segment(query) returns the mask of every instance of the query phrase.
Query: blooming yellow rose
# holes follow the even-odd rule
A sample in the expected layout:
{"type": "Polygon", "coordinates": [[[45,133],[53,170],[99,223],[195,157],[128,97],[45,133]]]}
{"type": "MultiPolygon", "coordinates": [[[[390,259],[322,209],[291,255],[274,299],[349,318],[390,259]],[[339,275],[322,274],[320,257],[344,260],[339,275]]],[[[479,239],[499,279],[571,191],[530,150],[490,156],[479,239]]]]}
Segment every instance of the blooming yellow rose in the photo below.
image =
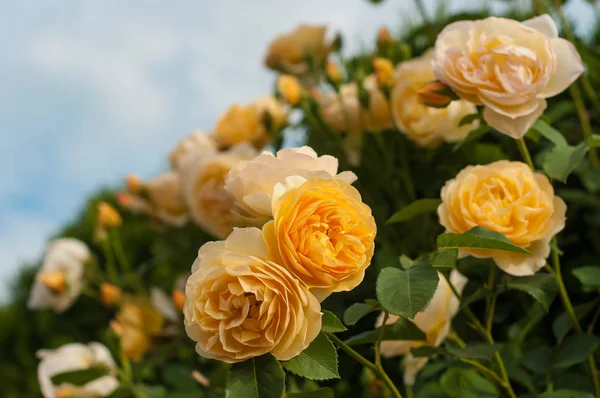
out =
{"type": "Polygon", "coordinates": [[[558,37],[557,27],[551,17],[547,14],[522,22],[508,19],[492,17],[481,20],[455,22],[445,27],[436,40],[433,64],[436,77],[449,86],[461,97],[475,104],[486,106],[483,115],[486,122],[497,130],[514,138],[521,138],[543,112],[547,105],[545,99],[556,95],[565,90],[583,71],[582,61],[574,46],[568,41],[558,37]]]}
{"type": "Polygon", "coordinates": [[[498,161],[484,166],[469,166],[462,170],[454,179],[447,182],[441,192],[442,203],[438,208],[438,214],[442,225],[451,233],[463,233],[476,226],[480,226],[503,234],[513,243],[528,250],[532,255],[522,254],[504,251],[477,249],[460,249],[461,256],[470,255],[482,258],[491,257],[500,268],[512,275],[520,276],[533,274],[543,267],[550,252],[550,239],[565,227],[566,206],[561,198],[555,196],[553,188],[545,174],[533,173],[528,166],[521,162],[498,161]]]}
{"type": "Polygon", "coordinates": [[[182,226],[188,220],[188,210],[182,194],[181,179],[179,173],[174,171],[167,171],[154,178],[147,183],[145,187],[148,196],[153,206],[154,215],[162,221],[175,226],[182,226]]]}
{"type": "Polygon", "coordinates": [[[289,360],[302,352],[319,334],[321,327],[321,315],[319,302],[302,283],[281,266],[269,260],[269,253],[260,230],[256,228],[234,229],[225,241],[208,242],[200,248],[198,257],[192,267],[192,274],[187,281],[186,292],[187,300],[184,307],[185,326],[188,336],[197,342],[196,350],[201,356],[231,363],[270,353],[280,360],[289,360]]]}
{"type": "Polygon", "coordinates": [[[311,59],[317,69],[325,59],[331,50],[330,45],[325,42],[326,26],[299,25],[294,31],[279,36],[269,45],[265,59],[266,66],[272,69],[280,70],[288,74],[301,75],[307,74],[310,70],[309,59],[311,59]]]}
{"type": "MultiPolygon", "coordinates": [[[[404,383],[408,385],[414,385],[416,375],[427,362],[429,358],[415,358],[411,353],[411,349],[425,345],[439,346],[446,338],[450,330],[452,320],[458,311],[460,304],[459,300],[455,297],[446,279],[438,272],[439,282],[434,295],[426,308],[415,316],[414,322],[426,335],[426,341],[382,341],[381,346],[381,354],[385,357],[390,357],[406,355],[406,367],[404,375],[404,383]]],[[[451,270],[450,281],[458,293],[462,293],[468,279],[456,270],[451,270]]],[[[391,324],[397,321],[399,317],[391,314],[385,324],[391,324]]],[[[383,323],[384,313],[379,316],[375,326],[379,327],[383,323]]]]}
{"type": "Polygon", "coordinates": [[[144,300],[140,299],[129,298],[125,300],[117,316],[113,327],[119,336],[121,349],[126,357],[134,361],[139,362],[143,357],[152,347],[152,338],[161,332],[163,324],[163,318],[152,306],[152,305],[144,300]]]}
{"type": "Polygon", "coordinates": [[[219,152],[209,155],[203,154],[196,159],[191,160],[186,166],[182,173],[182,185],[184,197],[194,221],[213,235],[224,238],[231,232],[233,224],[233,212],[234,200],[231,194],[225,190],[224,182],[231,168],[241,161],[251,159],[256,155],[256,151],[249,144],[239,144],[226,151],[219,152]]]}
{"type": "Polygon", "coordinates": [[[363,82],[363,86],[367,91],[369,95],[369,107],[363,110],[363,119],[365,124],[365,128],[370,131],[378,131],[394,127],[388,100],[379,87],[376,75],[368,75],[363,82]]]}
{"type": "Polygon", "coordinates": [[[283,181],[290,176],[296,175],[308,178],[326,178],[335,176],[350,183],[356,180],[354,173],[348,171],[337,174],[338,168],[338,159],[330,155],[318,156],[314,150],[306,145],[300,148],[288,148],[278,151],[276,156],[269,152],[265,152],[249,161],[242,161],[236,164],[230,171],[225,183],[225,187],[233,196],[236,202],[234,211],[247,223],[252,225],[261,226],[272,217],[271,203],[273,191],[276,184],[283,181]]]}
{"type": "Polygon", "coordinates": [[[199,153],[214,153],[217,149],[216,144],[208,132],[199,130],[181,139],[173,150],[169,153],[169,162],[172,170],[180,170],[184,167],[184,163],[191,158],[195,157],[199,153]]]}
{"type": "Polygon", "coordinates": [[[476,106],[464,100],[452,101],[446,108],[436,108],[425,105],[420,102],[418,91],[428,83],[435,79],[431,63],[433,53],[429,50],[422,56],[399,64],[395,72],[396,83],[391,92],[392,110],[392,115],[397,126],[408,138],[420,145],[428,147],[438,145],[441,141],[454,142],[465,138],[469,132],[478,126],[478,121],[459,127],[459,123],[464,116],[477,112],[476,106]]]}
{"type": "Polygon", "coordinates": [[[314,291],[318,298],[323,299],[332,292],[349,291],[358,285],[364,277],[365,269],[369,266],[374,250],[374,240],[376,233],[376,225],[370,208],[362,202],[359,192],[345,181],[336,178],[322,179],[308,179],[298,176],[292,176],[277,184],[273,193],[272,208],[273,220],[263,226],[263,234],[273,256],[292,273],[314,291]]]}
{"type": "Polygon", "coordinates": [[[232,105],[218,120],[213,131],[213,137],[219,147],[227,148],[240,143],[247,142],[251,143],[255,148],[259,149],[265,146],[269,139],[270,133],[265,124],[265,112],[269,113],[271,121],[275,125],[271,128],[277,128],[281,126],[285,119],[285,111],[282,104],[271,97],[261,97],[253,103],[246,105],[232,105]]]}

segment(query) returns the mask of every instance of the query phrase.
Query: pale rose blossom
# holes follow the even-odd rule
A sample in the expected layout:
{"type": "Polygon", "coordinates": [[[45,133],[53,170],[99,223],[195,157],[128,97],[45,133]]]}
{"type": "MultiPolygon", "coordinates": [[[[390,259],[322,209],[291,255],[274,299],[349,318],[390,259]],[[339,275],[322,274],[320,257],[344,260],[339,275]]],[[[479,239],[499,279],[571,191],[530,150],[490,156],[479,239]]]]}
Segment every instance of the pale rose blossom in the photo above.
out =
{"type": "Polygon", "coordinates": [[[362,131],[363,127],[361,112],[361,107],[358,96],[358,88],[355,82],[341,85],[339,91],[339,96],[334,92],[329,92],[321,93],[317,98],[320,105],[321,112],[321,116],[326,123],[336,132],[340,132],[357,133],[362,131]]]}
{"type": "Polygon", "coordinates": [[[172,170],[180,170],[183,168],[186,161],[200,153],[213,153],[217,151],[217,146],[210,134],[206,131],[198,130],[187,136],[183,137],[169,155],[169,162],[172,170]]]}
{"type": "Polygon", "coordinates": [[[503,234],[513,243],[529,251],[531,255],[496,250],[476,249],[459,249],[460,256],[472,255],[481,258],[491,257],[500,268],[509,274],[517,276],[532,275],[544,266],[550,253],[550,242],[553,236],[562,230],[565,225],[566,206],[562,199],[555,196],[553,188],[546,176],[532,171],[527,165],[521,162],[498,161],[487,165],[469,166],[463,169],[454,179],[447,181],[441,192],[442,203],[438,208],[440,223],[446,228],[446,232],[463,233],[476,226],[480,226],[503,234]]]}
{"type": "Polygon", "coordinates": [[[290,176],[296,175],[308,178],[321,178],[336,177],[351,183],[357,179],[353,172],[346,171],[338,174],[338,159],[330,155],[318,156],[314,150],[307,146],[297,148],[288,148],[278,151],[275,157],[271,152],[265,152],[248,161],[239,162],[231,169],[225,182],[225,189],[234,196],[236,207],[234,211],[246,222],[252,225],[261,226],[272,217],[271,203],[272,195],[275,185],[290,176]]]}
{"type": "Polygon", "coordinates": [[[54,350],[45,349],[37,351],[37,355],[41,360],[38,367],[38,378],[43,398],[68,397],[105,397],[110,395],[117,389],[120,384],[116,376],[116,366],[111,354],[105,346],[97,342],[93,342],[88,344],[72,343],[64,345],[54,350]],[[80,386],[64,383],[56,386],[52,381],[53,377],[63,373],[88,369],[94,367],[103,367],[107,368],[107,374],[80,386]]]}
{"type": "MultiPolygon", "coordinates": [[[[382,341],[381,346],[381,354],[385,357],[392,357],[405,355],[406,366],[404,374],[404,383],[408,385],[414,385],[417,374],[427,362],[429,358],[422,358],[414,357],[411,353],[411,349],[426,345],[439,346],[447,337],[450,331],[452,320],[458,311],[460,303],[453,293],[445,277],[438,273],[439,281],[438,286],[431,300],[425,309],[417,314],[414,319],[414,324],[426,334],[426,341],[406,341],[398,340],[382,341]]],[[[450,281],[460,295],[469,280],[456,270],[451,270],[450,281]]],[[[385,324],[395,323],[400,317],[391,314],[385,324]]],[[[379,327],[383,323],[384,313],[378,317],[375,327],[379,327]]]]}
{"type": "Polygon", "coordinates": [[[125,356],[135,362],[141,361],[143,357],[152,347],[152,339],[161,332],[164,320],[160,313],[156,310],[150,302],[144,299],[127,297],[121,306],[120,310],[112,324],[120,339],[120,346],[125,356]]]}
{"type": "Polygon", "coordinates": [[[459,21],[446,26],[438,36],[435,46],[433,66],[436,77],[449,86],[462,98],[475,104],[485,106],[483,115],[486,122],[495,129],[514,138],[522,138],[547,106],[546,99],[562,92],[582,74],[583,66],[580,56],[573,45],[565,39],[559,38],[556,25],[550,16],[546,14],[523,22],[508,19],[492,17],[474,21],[459,21]]]}
{"type": "Polygon", "coordinates": [[[394,127],[388,99],[386,97],[379,87],[376,75],[368,75],[363,82],[363,86],[367,91],[369,95],[369,105],[367,109],[363,108],[363,119],[365,124],[365,128],[369,131],[378,131],[394,127]]]}
{"type": "Polygon", "coordinates": [[[166,171],[149,181],[145,186],[146,191],[152,205],[154,215],[162,221],[168,224],[176,226],[182,226],[188,221],[188,209],[183,197],[181,183],[181,178],[179,173],[174,171],[166,171]]]}
{"type": "Polygon", "coordinates": [[[86,263],[93,257],[86,244],[76,238],[58,238],[48,243],[46,254],[42,266],[38,272],[29,297],[28,308],[33,309],[52,309],[56,312],[60,313],[71,307],[80,294],[84,284],[84,274],[86,263]],[[47,279],[58,281],[55,285],[42,282],[47,279]]]}
{"type": "Polygon", "coordinates": [[[205,243],[200,249],[198,256],[192,267],[192,273],[187,282],[186,293],[187,300],[184,308],[185,326],[188,336],[196,342],[196,351],[203,357],[233,363],[269,353],[279,360],[288,360],[300,354],[319,334],[321,327],[320,304],[304,285],[284,268],[269,259],[269,251],[258,228],[236,229],[223,241],[205,243]]]}
{"type": "Polygon", "coordinates": [[[459,127],[459,123],[464,116],[478,112],[476,106],[467,101],[462,100],[452,101],[446,108],[436,108],[425,105],[420,102],[418,91],[425,85],[435,79],[431,63],[433,52],[428,50],[423,56],[398,64],[395,73],[395,79],[396,83],[391,92],[392,114],[397,127],[411,140],[422,146],[428,147],[437,146],[441,141],[452,142],[459,141],[467,136],[469,132],[478,126],[478,121],[459,127]]]}
{"type": "Polygon", "coordinates": [[[359,192],[345,181],[335,178],[322,179],[316,178],[308,179],[298,176],[291,176],[276,185],[272,197],[272,206],[273,220],[263,226],[263,234],[273,257],[309,287],[321,301],[333,292],[348,291],[354,288],[363,280],[366,269],[369,265],[374,252],[374,240],[376,233],[376,225],[370,209],[362,200],[359,192]]]}
{"type": "Polygon", "coordinates": [[[234,221],[232,210],[234,206],[234,200],[232,196],[225,188],[225,179],[231,169],[239,162],[253,158],[258,153],[248,144],[240,144],[230,149],[207,156],[203,155],[190,161],[182,172],[182,182],[183,194],[193,220],[210,233],[217,237],[224,238],[231,232],[234,221]]]}

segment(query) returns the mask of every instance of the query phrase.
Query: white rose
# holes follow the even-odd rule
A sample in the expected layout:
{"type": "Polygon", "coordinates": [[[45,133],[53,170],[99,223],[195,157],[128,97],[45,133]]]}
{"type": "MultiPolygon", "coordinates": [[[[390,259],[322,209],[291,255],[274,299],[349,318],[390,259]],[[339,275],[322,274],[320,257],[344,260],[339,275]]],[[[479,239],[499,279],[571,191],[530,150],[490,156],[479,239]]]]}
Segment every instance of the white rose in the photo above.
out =
{"type": "Polygon", "coordinates": [[[106,397],[113,393],[119,386],[119,382],[115,374],[116,365],[108,349],[100,343],[92,342],[87,345],[78,343],[73,343],[64,345],[55,350],[41,350],[36,353],[41,360],[38,369],[38,377],[42,394],[46,398],[54,398],[63,396],[92,397],[106,397]],[[60,374],[100,366],[107,367],[108,374],[104,375],[81,386],[76,386],[66,383],[59,385],[54,385],[52,381],[53,377],[60,374]]]}
{"type": "Polygon", "coordinates": [[[167,171],[149,181],[145,187],[149,198],[153,205],[155,211],[155,215],[162,221],[168,224],[176,226],[182,226],[187,222],[188,216],[188,210],[181,191],[181,180],[179,172],[167,171]]]}
{"type": "Polygon", "coordinates": [[[499,131],[514,138],[521,138],[547,107],[546,98],[554,96],[565,90],[583,71],[582,61],[574,46],[568,41],[558,37],[557,27],[551,17],[547,14],[522,22],[494,17],[473,21],[459,21],[446,26],[437,38],[433,62],[435,74],[438,79],[452,88],[460,97],[476,104],[485,106],[484,118],[487,123],[499,131]]]}
{"type": "Polygon", "coordinates": [[[243,219],[250,224],[260,226],[272,217],[271,201],[275,185],[284,181],[287,177],[296,175],[307,178],[325,178],[334,177],[342,179],[349,183],[355,182],[356,176],[351,172],[343,172],[338,175],[338,159],[330,155],[318,156],[314,150],[307,146],[297,148],[288,148],[278,151],[275,157],[271,152],[264,152],[251,160],[239,162],[231,170],[225,182],[225,187],[233,196],[236,202],[235,212],[243,219]]]}

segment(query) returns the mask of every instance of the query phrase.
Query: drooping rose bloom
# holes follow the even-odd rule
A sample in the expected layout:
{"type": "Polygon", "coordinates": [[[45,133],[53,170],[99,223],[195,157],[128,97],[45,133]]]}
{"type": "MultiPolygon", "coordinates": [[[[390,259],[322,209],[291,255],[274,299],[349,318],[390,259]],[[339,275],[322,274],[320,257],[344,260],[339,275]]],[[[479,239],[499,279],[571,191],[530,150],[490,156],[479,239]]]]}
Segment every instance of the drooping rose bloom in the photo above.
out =
{"type": "Polygon", "coordinates": [[[184,308],[185,326],[188,336],[197,342],[196,350],[201,356],[231,363],[270,353],[280,360],[289,360],[303,351],[319,334],[321,327],[320,304],[304,285],[284,268],[270,260],[268,250],[260,230],[253,228],[235,229],[224,241],[206,243],[200,248],[198,257],[192,267],[192,273],[187,282],[186,293],[187,300],[184,308]]]}
{"type": "Polygon", "coordinates": [[[441,192],[442,203],[438,208],[440,223],[445,227],[447,232],[463,233],[476,226],[480,226],[503,234],[513,243],[529,251],[531,255],[496,250],[478,249],[460,249],[460,256],[471,255],[481,258],[491,257],[502,270],[515,276],[532,275],[544,266],[550,253],[550,241],[554,235],[561,231],[565,225],[566,206],[562,199],[555,196],[553,188],[546,176],[532,171],[527,165],[521,162],[499,161],[487,165],[467,166],[454,179],[447,181],[441,192]]]}

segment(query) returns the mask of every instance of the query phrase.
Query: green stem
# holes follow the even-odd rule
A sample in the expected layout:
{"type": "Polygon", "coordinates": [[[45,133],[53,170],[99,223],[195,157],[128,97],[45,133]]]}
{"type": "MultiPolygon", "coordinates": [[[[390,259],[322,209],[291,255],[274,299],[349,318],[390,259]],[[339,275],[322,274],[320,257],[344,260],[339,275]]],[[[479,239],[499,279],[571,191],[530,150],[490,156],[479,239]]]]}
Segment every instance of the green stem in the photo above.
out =
{"type": "Polygon", "coordinates": [[[119,277],[117,272],[113,253],[110,246],[109,237],[105,237],[107,238],[102,240],[102,246],[105,257],[107,273],[108,279],[111,284],[119,285],[119,277]]]}
{"type": "Polygon", "coordinates": [[[382,367],[379,367],[365,358],[353,349],[332,333],[326,333],[327,336],[340,348],[359,363],[375,372],[384,382],[394,397],[398,398],[402,398],[402,396],[392,381],[382,367]]]}
{"type": "Polygon", "coordinates": [[[487,300],[486,313],[486,333],[491,334],[493,319],[495,310],[495,306],[497,297],[495,290],[495,283],[496,267],[493,263],[490,268],[488,280],[488,284],[487,288],[492,292],[492,296],[487,300]]]}
{"type": "Polygon", "coordinates": [[[532,170],[536,170],[535,169],[531,156],[529,152],[524,138],[520,138],[522,139],[517,140],[517,144],[522,157],[532,170]]]}
{"type": "Polygon", "coordinates": [[[418,10],[423,20],[423,22],[425,25],[429,25],[430,23],[430,21],[425,8],[424,4],[422,0],[415,0],[415,3],[418,10]]]}
{"type": "Polygon", "coordinates": [[[381,344],[384,336],[386,323],[387,322],[389,317],[389,313],[386,311],[384,311],[384,315],[382,324],[379,329],[378,337],[375,346],[375,364],[377,368],[382,369],[381,358],[381,344]]]}
{"type": "Polygon", "coordinates": [[[400,140],[401,150],[400,158],[401,164],[401,174],[409,197],[411,201],[415,201],[417,197],[415,188],[411,176],[410,165],[408,161],[408,152],[406,146],[406,141],[402,136],[400,140]]]}
{"type": "Polygon", "coordinates": [[[501,386],[506,389],[507,387],[506,381],[501,378],[497,373],[476,361],[465,358],[456,358],[460,361],[471,365],[485,374],[489,376],[494,380],[501,386]]]}
{"type": "Polygon", "coordinates": [[[127,280],[131,280],[134,288],[138,294],[143,294],[143,289],[139,277],[132,268],[130,263],[125,254],[121,241],[119,233],[117,229],[113,229],[109,234],[110,240],[114,249],[116,256],[123,273],[125,274],[127,280]]]}
{"type": "Polygon", "coordinates": [[[405,385],[405,389],[406,397],[408,398],[412,398],[414,397],[413,390],[411,385],[405,385]]]}

